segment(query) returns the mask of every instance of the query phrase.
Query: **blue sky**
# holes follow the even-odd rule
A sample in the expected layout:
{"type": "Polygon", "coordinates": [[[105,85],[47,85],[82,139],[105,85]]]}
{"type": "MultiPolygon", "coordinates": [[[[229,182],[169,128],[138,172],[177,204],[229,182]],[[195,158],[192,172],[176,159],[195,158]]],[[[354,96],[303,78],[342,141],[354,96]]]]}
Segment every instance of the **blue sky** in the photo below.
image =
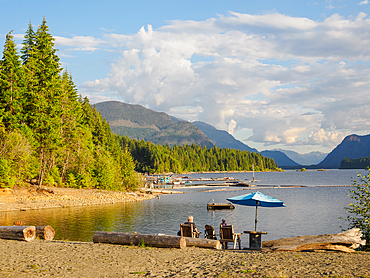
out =
{"type": "Polygon", "coordinates": [[[317,151],[329,152],[349,134],[365,135],[370,133],[369,91],[370,87],[370,5],[368,0],[286,1],[80,1],[46,1],[0,0],[0,39],[3,46],[6,34],[12,30],[17,43],[21,43],[30,19],[36,30],[45,15],[63,66],[71,72],[82,96],[87,95],[93,103],[109,100],[118,100],[160,111],[191,121],[200,120],[227,131],[243,142],[259,150],[279,148],[293,150],[302,153],[317,151]]]}

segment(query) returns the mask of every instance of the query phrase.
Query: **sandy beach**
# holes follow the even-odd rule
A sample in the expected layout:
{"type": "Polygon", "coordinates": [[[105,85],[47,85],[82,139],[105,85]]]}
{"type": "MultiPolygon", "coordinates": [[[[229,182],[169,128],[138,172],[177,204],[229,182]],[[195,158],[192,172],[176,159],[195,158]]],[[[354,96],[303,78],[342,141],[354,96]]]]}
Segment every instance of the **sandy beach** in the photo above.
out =
{"type": "Polygon", "coordinates": [[[321,253],[305,252],[264,252],[241,250],[214,250],[191,247],[180,249],[141,247],[106,244],[99,244],[79,242],[47,241],[37,239],[31,242],[7,240],[0,240],[0,252],[2,256],[0,263],[0,277],[7,277],[363,277],[370,277],[370,253],[365,252],[347,253],[325,252],[321,253]]]}

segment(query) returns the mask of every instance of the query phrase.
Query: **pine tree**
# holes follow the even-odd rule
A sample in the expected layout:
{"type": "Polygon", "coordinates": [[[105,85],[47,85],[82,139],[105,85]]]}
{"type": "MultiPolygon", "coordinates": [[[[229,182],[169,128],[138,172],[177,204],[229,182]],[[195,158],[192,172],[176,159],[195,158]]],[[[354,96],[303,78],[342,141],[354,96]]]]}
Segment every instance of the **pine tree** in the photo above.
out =
{"type": "Polygon", "coordinates": [[[12,31],[7,34],[2,59],[0,62],[0,109],[3,122],[7,130],[12,130],[19,129],[23,121],[23,102],[24,94],[23,73],[20,58],[17,52],[15,43],[11,34],[12,31]]]}
{"type": "Polygon", "coordinates": [[[59,74],[61,69],[54,45],[54,38],[49,34],[49,30],[44,16],[41,26],[40,24],[34,38],[35,47],[29,45],[28,59],[25,64],[28,76],[27,81],[27,106],[28,124],[33,131],[36,143],[36,149],[39,156],[40,169],[39,174],[39,185],[42,185],[45,174],[54,167],[57,159],[57,151],[61,143],[61,133],[60,135],[61,123],[60,118],[62,113],[61,106],[61,82],[59,74]]]}

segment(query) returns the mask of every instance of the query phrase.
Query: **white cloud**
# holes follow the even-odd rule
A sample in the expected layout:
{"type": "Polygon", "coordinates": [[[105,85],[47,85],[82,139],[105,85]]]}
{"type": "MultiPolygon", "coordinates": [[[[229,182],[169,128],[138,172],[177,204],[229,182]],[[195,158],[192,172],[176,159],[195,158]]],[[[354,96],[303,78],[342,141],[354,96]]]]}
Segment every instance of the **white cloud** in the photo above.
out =
{"type": "MultiPolygon", "coordinates": [[[[122,55],[111,67],[111,71],[106,78],[84,83],[83,90],[96,94],[109,94],[129,103],[141,104],[149,108],[166,112],[184,119],[201,120],[232,133],[240,129],[254,130],[249,140],[267,145],[283,144],[287,147],[311,144],[330,149],[349,133],[370,133],[370,111],[369,107],[370,69],[370,20],[367,14],[361,13],[352,19],[344,18],[336,14],[320,22],[304,18],[296,18],[280,14],[252,15],[231,12],[227,15],[202,21],[173,21],[168,25],[155,30],[150,26],[141,28],[135,35],[108,34],[104,37],[109,44],[122,50],[122,55]]],[[[88,47],[97,47],[105,42],[84,37],[81,41],[88,47]]],[[[78,38],[58,42],[78,46],[78,38]]]]}
{"type": "Polygon", "coordinates": [[[369,0],[365,0],[359,3],[357,4],[360,5],[365,5],[369,4],[369,0]]]}
{"type": "Polygon", "coordinates": [[[62,37],[58,36],[54,36],[56,46],[61,47],[70,47],[69,51],[70,50],[81,51],[93,51],[97,50],[99,45],[106,44],[106,42],[100,39],[97,39],[93,37],[89,36],[74,36],[71,38],[62,37]]]}

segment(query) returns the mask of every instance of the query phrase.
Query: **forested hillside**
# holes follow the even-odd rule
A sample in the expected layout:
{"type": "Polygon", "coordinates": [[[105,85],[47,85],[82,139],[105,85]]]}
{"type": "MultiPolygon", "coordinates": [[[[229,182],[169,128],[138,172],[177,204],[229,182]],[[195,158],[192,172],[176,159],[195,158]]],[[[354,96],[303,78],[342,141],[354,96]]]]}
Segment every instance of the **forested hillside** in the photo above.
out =
{"type": "Polygon", "coordinates": [[[30,22],[19,54],[11,32],[7,35],[2,58],[0,62],[0,187],[9,187],[31,180],[40,185],[46,184],[81,188],[88,187],[123,190],[135,187],[139,181],[137,174],[134,170],[135,165],[129,152],[121,150],[116,136],[111,133],[109,125],[96,110],[91,107],[87,98],[81,99],[73,82],[71,74],[62,68],[54,46],[54,39],[50,34],[45,17],[35,33],[30,22]]]}
{"type": "Polygon", "coordinates": [[[213,171],[231,171],[235,170],[240,171],[244,170],[251,171],[253,163],[256,171],[278,170],[273,159],[264,157],[260,154],[251,152],[225,148],[221,149],[216,146],[210,149],[193,144],[180,146],[156,145],[150,142],[142,140],[135,140],[131,139],[126,136],[119,136],[122,149],[128,149],[131,153],[136,163],[136,170],[140,172],[153,173],[173,172],[178,173],[184,172],[213,171]]]}
{"type": "Polygon", "coordinates": [[[146,108],[140,105],[133,105],[115,101],[109,101],[95,104],[95,107],[110,124],[112,130],[115,134],[128,136],[129,138],[138,140],[142,139],[158,144],[174,146],[175,145],[193,144],[204,146],[211,149],[214,145],[210,139],[198,128],[190,122],[179,120],[174,120],[167,114],[163,112],[157,112],[146,108]]]}
{"type": "Polygon", "coordinates": [[[370,166],[370,157],[368,156],[366,157],[364,157],[357,159],[344,158],[341,162],[340,169],[366,169],[368,170],[370,166]]]}

